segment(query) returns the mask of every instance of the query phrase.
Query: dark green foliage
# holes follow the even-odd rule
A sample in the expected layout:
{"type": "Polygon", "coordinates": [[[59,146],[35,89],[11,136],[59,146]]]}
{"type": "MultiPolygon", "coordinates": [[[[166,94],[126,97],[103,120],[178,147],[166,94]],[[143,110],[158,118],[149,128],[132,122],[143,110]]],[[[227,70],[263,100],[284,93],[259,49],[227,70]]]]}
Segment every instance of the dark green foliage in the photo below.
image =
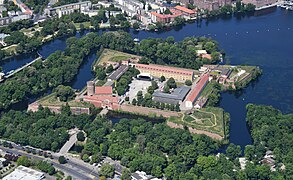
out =
{"type": "Polygon", "coordinates": [[[17,111],[10,111],[2,115],[0,123],[0,138],[7,138],[13,141],[22,145],[30,145],[34,147],[43,149],[48,150],[56,151],[61,148],[64,143],[68,140],[69,136],[67,130],[72,128],[76,126],[80,129],[90,120],[90,116],[86,115],[82,115],[77,117],[65,114],[54,114],[50,112],[46,107],[44,109],[35,113],[30,112],[26,113],[17,111]]]}
{"type": "Polygon", "coordinates": [[[102,165],[100,172],[101,176],[104,176],[108,178],[113,178],[114,176],[115,170],[114,166],[107,163],[106,163],[102,165]]]}
{"type": "Polygon", "coordinates": [[[54,90],[56,94],[57,99],[58,97],[60,101],[64,101],[64,102],[74,99],[75,94],[73,89],[69,86],[66,86],[60,85],[54,90]]]}
{"type": "Polygon", "coordinates": [[[51,175],[55,174],[56,170],[55,169],[49,162],[45,161],[40,161],[36,163],[37,168],[42,171],[49,174],[50,175],[51,175]]]}
{"type": "Polygon", "coordinates": [[[190,80],[186,80],[185,83],[185,85],[190,86],[192,85],[192,81],[190,80]]]}
{"type": "Polygon", "coordinates": [[[64,164],[68,162],[67,161],[65,157],[63,156],[59,156],[58,161],[60,164],[64,164]]]}
{"type": "Polygon", "coordinates": [[[80,141],[84,141],[85,139],[84,133],[81,131],[79,132],[78,132],[77,136],[77,140],[80,141]]]}

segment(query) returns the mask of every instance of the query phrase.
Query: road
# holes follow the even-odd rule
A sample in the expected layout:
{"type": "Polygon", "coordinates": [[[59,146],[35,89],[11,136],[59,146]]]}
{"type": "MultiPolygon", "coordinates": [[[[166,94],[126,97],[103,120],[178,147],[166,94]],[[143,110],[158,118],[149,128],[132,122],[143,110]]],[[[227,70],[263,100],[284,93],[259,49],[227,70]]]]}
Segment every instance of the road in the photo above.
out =
{"type": "Polygon", "coordinates": [[[49,161],[56,168],[67,173],[73,177],[73,179],[80,179],[86,180],[95,179],[99,179],[99,175],[97,172],[95,167],[91,167],[91,165],[87,165],[83,162],[73,158],[69,157],[66,164],[59,164],[58,161],[59,154],[55,153],[52,153],[53,159],[51,159],[36,155],[27,153],[28,152],[23,151],[21,147],[13,145],[15,147],[13,148],[8,148],[1,146],[0,147],[1,150],[15,154],[20,154],[18,155],[26,156],[33,159],[36,159],[44,161],[49,161]]]}

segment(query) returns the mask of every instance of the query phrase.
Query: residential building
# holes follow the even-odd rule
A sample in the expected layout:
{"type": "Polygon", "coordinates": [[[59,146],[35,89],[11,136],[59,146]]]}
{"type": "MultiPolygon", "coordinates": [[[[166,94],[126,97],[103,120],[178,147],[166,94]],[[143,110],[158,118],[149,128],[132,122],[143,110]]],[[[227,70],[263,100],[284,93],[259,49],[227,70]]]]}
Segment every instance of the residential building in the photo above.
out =
{"type": "Polygon", "coordinates": [[[209,74],[204,74],[200,79],[196,85],[188,95],[186,99],[185,105],[187,108],[191,108],[195,105],[194,104],[200,96],[201,93],[207,84],[208,84],[209,80],[209,74]]]}
{"type": "Polygon", "coordinates": [[[255,8],[260,8],[266,6],[268,6],[274,4],[278,2],[278,0],[242,0],[243,3],[246,4],[250,3],[255,5],[257,7],[255,8]]]}
{"type": "Polygon", "coordinates": [[[76,12],[81,12],[79,13],[87,12],[91,9],[92,5],[91,1],[84,1],[82,2],[75,3],[59,6],[54,8],[46,9],[45,8],[45,13],[48,15],[53,16],[57,15],[59,18],[63,16],[63,15],[67,15],[76,12]]]}
{"type": "Polygon", "coordinates": [[[114,4],[114,5],[122,10],[122,13],[126,13],[127,15],[132,17],[136,15],[141,14],[142,9],[143,11],[144,5],[142,2],[135,0],[115,0],[117,4],[114,4]]]}
{"type": "Polygon", "coordinates": [[[14,171],[3,178],[3,180],[39,180],[44,179],[45,176],[44,173],[40,172],[30,168],[22,166],[18,166],[14,171]]]}
{"type": "Polygon", "coordinates": [[[165,76],[165,78],[169,78],[173,77],[175,80],[180,81],[190,80],[193,81],[194,77],[194,71],[187,69],[180,68],[167,66],[160,65],[154,64],[148,64],[150,65],[144,64],[133,64],[134,67],[140,71],[140,73],[147,73],[154,77],[158,77],[165,76]]]}
{"type": "Polygon", "coordinates": [[[201,9],[205,9],[210,11],[214,10],[218,10],[221,7],[225,5],[227,5],[232,4],[232,0],[194,0],[193,6],[194,4],[197,8],[201,9]]]}
{"type": "Polygon", "coordinates": [[[172,92],[170,94],[161,92],[162,91],[155,91],[152,96],[154,101],[164,103],[177,105],[175,104],[181,104],[189,92],[190,90],[190,88],[185,86],[181,86],[177,88],[172,92]]]}
{"type": "Polygon", "coordinates": [[[192,19],[196,17],[196,11],[192,10],[182,6],[177,5],[177,6],[174,7],[174,9],[182,13],[183,14],[183,18],[188,19],[192,19]]]}
{"type": "Polygon", "coordinates": [[[29,14],[23,14],[23,13],[18,15],[6,17],[2,18],[0,18],[0,26],[10,25],[8,24],[18,21],[27,19],[31,19],[32,16],[29,14]]]}
{"type": "Polygon", "coordinates": [[[174,22],[176,17],[182,17],[182,13],[180,12],[175,13],[171,14],[161,14],[155,11],[151,11],[153,12],[150,12],[151,20],[154,23],[159,22],[164,24],[174,22]]]}
{"type": "Polygon", "coordinates": [[[14,4],[16,5],[21,9],[22,13],[29,15],[33,15],[33,12],[20,0],[13,0],[14,4]]]}

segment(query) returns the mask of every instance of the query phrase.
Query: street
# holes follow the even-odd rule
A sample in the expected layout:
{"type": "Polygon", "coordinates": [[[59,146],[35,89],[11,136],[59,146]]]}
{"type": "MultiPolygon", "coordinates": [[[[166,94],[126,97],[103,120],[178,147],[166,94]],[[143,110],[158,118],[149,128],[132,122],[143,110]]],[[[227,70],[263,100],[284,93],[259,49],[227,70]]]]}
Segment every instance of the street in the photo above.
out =
{"type": "Polygon", "coordinates": [[[51,162],[50,163],[56,168],[67,173],[73,177],[73,179],[83,179],[87,180],[88,179],[99,179],[99,174],[97,173],[95,168],[90,168],[89,166],[91,165],[86,166],[85,163],[83,163],[79,161],[69,157],[66,164],[59,164],[57,159],[60,156],[56,156],[59,154],[52,153],[53,159],[51,159],[36,155],[27,153],[28,152],[23,151],[21,147],[19,146],[14,146],[14,148],[9,148],[3,147],[1,144],[0,148],[1,150],[15,154],[18,154],[22,156],[26,156],[32,159],[34,159],[51,162]]]}

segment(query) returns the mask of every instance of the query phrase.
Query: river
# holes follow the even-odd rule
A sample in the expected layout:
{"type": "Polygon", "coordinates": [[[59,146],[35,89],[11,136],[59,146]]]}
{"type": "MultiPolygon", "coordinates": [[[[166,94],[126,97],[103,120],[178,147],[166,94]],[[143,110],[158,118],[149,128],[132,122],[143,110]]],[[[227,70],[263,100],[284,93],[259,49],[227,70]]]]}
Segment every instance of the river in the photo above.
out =
{"type": "MultiPolygon", "coordinates": [[[[150,37],[159,38],[165,38],[172,35],[178,41],[188,36],[204,36],[211,37],[219,42],[220,48],[224,49],[226,53],[226,62],[235,65],[239,64],[258,65],[263,69],[263,74],[257,81],[252,83],[242,91],[235,93],[222,93],[222,97],[220,106],[230,113],[231,117],[230,130],[230,142],[239,145],[244,146],[251,143],[251,137],[247,128],[245,119],[246,113],[245,105],[248,103],[271,105],[285,113],[293,113],[293,82],[291,78],[293,74],[292,52],[293,48],[293,11],[288,11],[277,8],[268,14],[263,15],[237,18],[221,18],[207,21],[203,21],[199,24],[195,22],[173,30],[162,32],[150,32],[142,31],[138,32],[130,31],[133,37],[141,40],[150,37]]],[[[92,79],[93,75],[90,71],[92,62],[96,59],[96,55],[92,54],[82,66],[78,74],[72,84],[73,88],[81,89],[86,85],[86,81],[92,79]]],[[[57,50],[64,50],[65,46],[65,38],[61,38],[45,44],[39,52],[45,57],[57,50]]],[[[1,64],[6,72],[16,68],[32,60],[35,56],[31,55],[32,56],[13,58],[1,64]]],[[[77,33],[76,37],[82,36],[77,33]]]]}

